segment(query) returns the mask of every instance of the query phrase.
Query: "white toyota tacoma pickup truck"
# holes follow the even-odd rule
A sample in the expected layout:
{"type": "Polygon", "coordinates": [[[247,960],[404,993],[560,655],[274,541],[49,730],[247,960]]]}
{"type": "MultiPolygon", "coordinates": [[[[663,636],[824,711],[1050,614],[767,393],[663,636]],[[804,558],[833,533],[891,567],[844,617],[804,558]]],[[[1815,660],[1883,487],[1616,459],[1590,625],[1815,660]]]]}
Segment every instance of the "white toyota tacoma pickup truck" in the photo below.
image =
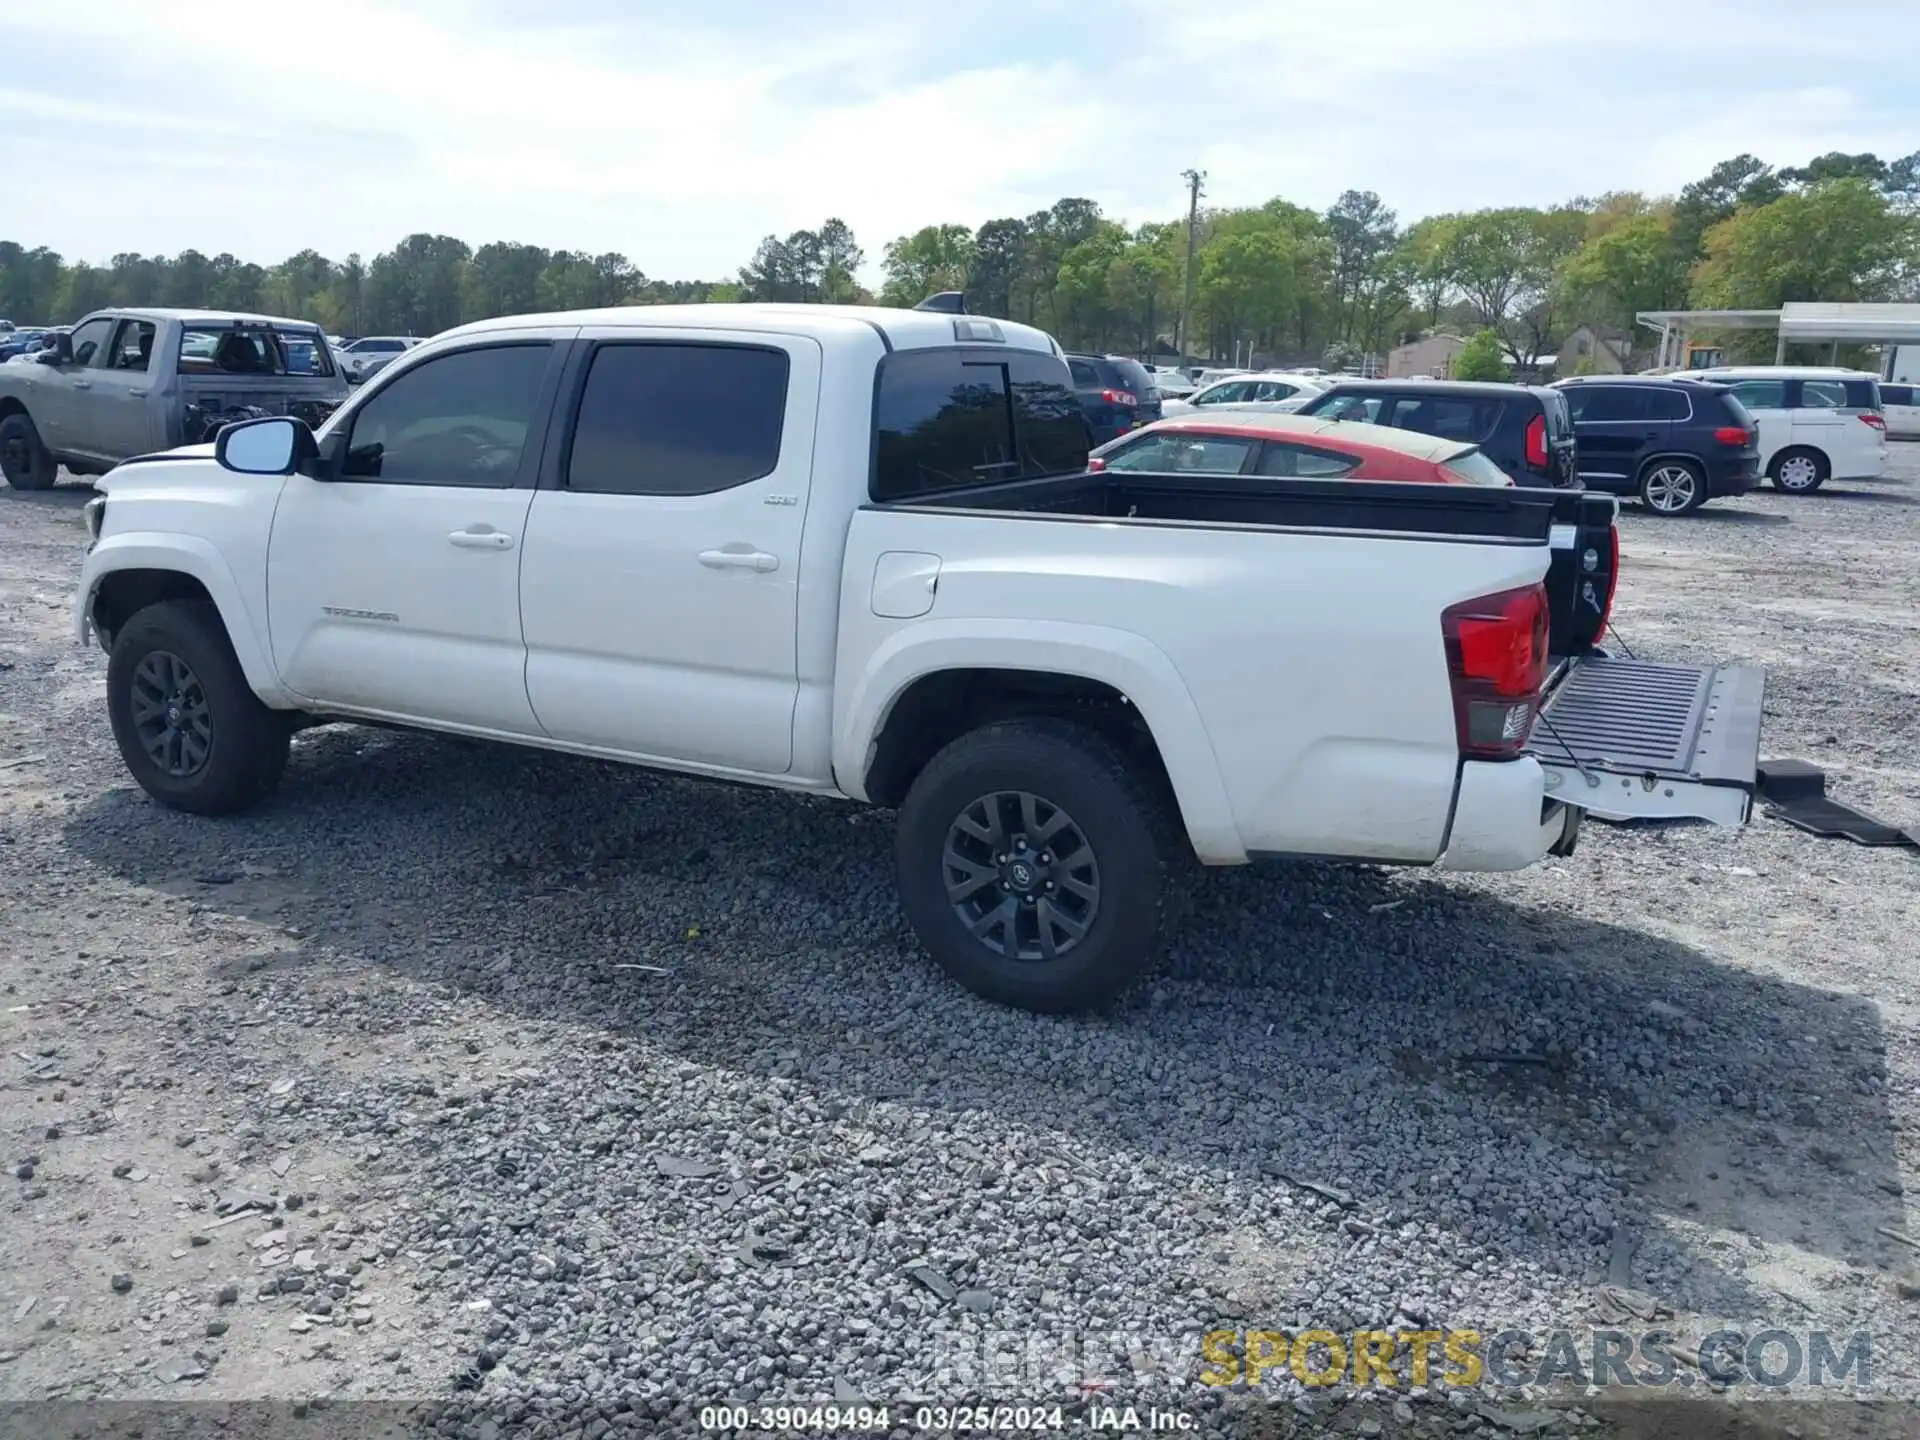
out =
{"type": "Polygon", "coordinates": [[[1762,672],[1611,660],[1596,650],[1617,566],[1613,499],[1564,492],[1299,480],[1284,436],[1240,477],[1087,473],[1085,431],[1060,347],[1039,330],[967,315],[816,306],[704,305],[505,318],[451,331],[397,359],[315,433],[281,416],[227,426],[215,443],[139,458],[104,477],[74,619],[107,649],[110,723],[133,778],[165,805],[212,815],[255,804],[279,781],[296,728],[335,721],[393,723],[898,808],[897,885],[905,913],[934,959],[976,992],[1030,1009],[1069,1010],[1116,994],[1151,962],[1173,860],[1228,866],[1278,856],[1505,871],[1571,848],[1582,813],[1745,821],[1756,776],[1762,672]]]}

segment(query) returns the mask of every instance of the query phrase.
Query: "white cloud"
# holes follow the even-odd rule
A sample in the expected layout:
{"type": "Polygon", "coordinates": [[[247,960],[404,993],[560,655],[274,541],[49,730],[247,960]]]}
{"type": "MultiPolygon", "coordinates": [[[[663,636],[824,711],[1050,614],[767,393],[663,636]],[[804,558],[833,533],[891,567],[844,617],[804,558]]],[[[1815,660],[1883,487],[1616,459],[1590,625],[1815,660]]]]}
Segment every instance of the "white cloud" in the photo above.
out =
{"type": "Polygon", "coordinates": [[[886,239],[922,224],[1026,213],[1064,194],[1088,195],[1128,220],[1179,212],[1181,168],[1201,163],[1216,203],[1256,203],[1276,194],[1319,208],[1348,186],[1376,189],[1406,217],[1437,209],[1534,202],[1617,188],[1671,189],[1742,149],[1788,164],[1832,148],[1901,153],[1920,132],[1920,110],[1896,47],[1861,44],[1881,6],[1786,7],[1769,1],[1280,0],[1227,8],[1109,0],[1099,7],[993,0],[919,15],[870,5],[778,12],[723,28],[678,4],[588,16],[588,0],[553,0],[547,24],[531,29],[459,0],[330,0],[323,10],[235,0],[0,0],[14,48],[46,62],[12,69],[0,98],[8,187],[0,233],[85,258],[192,246],[270,261],[308,244],[334,255],[381,250],[413,229],[627,253],[651,275],[722,277],[746,260],[759,236],[844,216],[876,259],[886,239]],[[113,79],[106,99],[74,83],[91,65],[113,79]]]}

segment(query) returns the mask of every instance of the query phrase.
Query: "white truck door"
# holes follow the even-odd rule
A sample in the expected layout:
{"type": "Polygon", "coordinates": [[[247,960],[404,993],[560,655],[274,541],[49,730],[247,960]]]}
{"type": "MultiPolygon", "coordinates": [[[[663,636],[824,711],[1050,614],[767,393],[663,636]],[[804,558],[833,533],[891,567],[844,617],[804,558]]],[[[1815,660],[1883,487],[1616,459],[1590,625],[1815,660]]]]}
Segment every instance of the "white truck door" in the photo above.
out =
{"type": "Polygon", "coordinates": [[[582,381],[563,402],[571,411],[553,482],[535,497],[521,566],[521,613],[527,647],[527,689],[541,725],[556,739],[659,761],[767,774],[789,771],[796,700],[799,554],[810,484],[822,355],[818,343],[805,337],[711,330],[597,330],[581,331],[582,381]]]}
{"type": "Polygon", "coordinates": [[[512,735],[540,735],[526,695],[517,588],[523,531],[561,362],[556,335],[476,343],[431,359],[372,392],[331,430],[346,453],[337,479],[288,478],[275,515],[268,555],[269,622],[275,663],[286,686],[324,709],[428,722],[512,735]]]}

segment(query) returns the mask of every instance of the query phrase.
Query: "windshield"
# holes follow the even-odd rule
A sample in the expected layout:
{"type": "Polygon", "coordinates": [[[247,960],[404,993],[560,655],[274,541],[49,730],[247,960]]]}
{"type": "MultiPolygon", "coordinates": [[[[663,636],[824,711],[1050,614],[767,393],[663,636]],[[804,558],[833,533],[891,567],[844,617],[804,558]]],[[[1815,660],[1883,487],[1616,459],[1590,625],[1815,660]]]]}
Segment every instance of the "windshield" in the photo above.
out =
{"type": "Polygon", "coordinates": [[[185,326],[181,336],[180,369],[183,374],[208,374],[329,377],[335,374],[331,354],[318,331],[281,327],[209,324],[185,326]]]}

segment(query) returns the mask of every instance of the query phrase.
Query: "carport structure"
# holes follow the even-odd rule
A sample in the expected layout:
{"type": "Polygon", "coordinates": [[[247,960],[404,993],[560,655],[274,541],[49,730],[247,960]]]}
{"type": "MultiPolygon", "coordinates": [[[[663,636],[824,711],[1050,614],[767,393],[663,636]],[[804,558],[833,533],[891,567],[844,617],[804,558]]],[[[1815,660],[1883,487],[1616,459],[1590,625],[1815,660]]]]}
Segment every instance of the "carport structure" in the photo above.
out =
{"type": "Polygon", "coordinates": [[[1776,309],[1647,311],[1636,314],[1637,323],[1659,332],[1660,342],[1655,369],[1671,368],[1683,363],[1692,333],[1703,330],[1770,329],[1777,331],[1774,364],[1784,364],[1787,345],[1829,343],[1836,354],[1840,343],[1920,344],[1920,304],[1892,303],[1793,302],[1776,309]]]}

